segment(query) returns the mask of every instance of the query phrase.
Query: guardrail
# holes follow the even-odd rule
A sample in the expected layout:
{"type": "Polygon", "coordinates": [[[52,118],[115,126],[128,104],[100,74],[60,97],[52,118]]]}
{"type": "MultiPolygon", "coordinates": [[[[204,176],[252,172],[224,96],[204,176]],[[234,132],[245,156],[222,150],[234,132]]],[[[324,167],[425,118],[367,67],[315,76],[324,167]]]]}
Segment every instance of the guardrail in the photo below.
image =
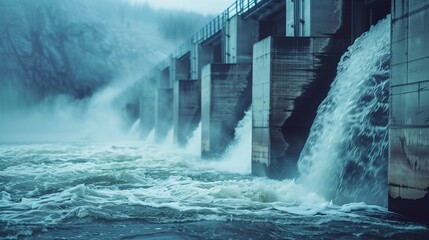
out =
{"type": "Polygon", "coordinates": [[[201,29],[188,40],[181,45],[173,52],[173,57],[177,58],[181,57],[192,49],[192,45],[197,44],[203,42],[211,37],[223,29],[226,24],[226,22],[236,15],[240,15],[245,13],[255,6],[260,2],[269,1],[267,0],[235,0],[237,1],[230,6],[201,29]]]}

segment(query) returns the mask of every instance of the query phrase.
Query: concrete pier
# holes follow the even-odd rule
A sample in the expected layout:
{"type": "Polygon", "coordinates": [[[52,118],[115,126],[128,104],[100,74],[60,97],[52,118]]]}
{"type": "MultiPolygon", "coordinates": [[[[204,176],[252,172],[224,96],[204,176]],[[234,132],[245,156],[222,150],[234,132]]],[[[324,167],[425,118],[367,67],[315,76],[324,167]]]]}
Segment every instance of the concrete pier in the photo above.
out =
{"type": "Polygon", "coordinates": [[[250,18],[245,20],[238,16],[235,16],[226,23],[224,35],[225,49],[225,63],[252,63],[253,44],[258,41],[259,33],[259,22],[255,20],[250,18]]]}
{"type": "Polygon", "coordinates": [[[153,71],[145,80],[140,101],[140,114],[143,136],[147,135],[151,129],[155,128],[157,141],[162,142],[174,125],[174,140],[184,147],[201,118],[202,130],[202,158],[219,158],[234,138],[236,124],[243,118],[245,110],[252,104],[253,113],[252,140],[252,174],[274,178],[293,178],[297,176],[296,164],[307,138],[318,107],[325,97],[336,74],[336,68],[341,56],[353,41],[392,11],[391,111],[390,116],[389,182],[389,209],[402,213],[423,218],[429,214],[429,99],[429,37],[427,26],[429,22],[429,0],[302,0],[298,1],[272,0],[238,0],[183,44],[153,71]]]}
{"type": "Polygon", "coordinates": [[[163,66],[160,67],[160,71],[158,75],[156,88],[154,90],[156,95],[155,102],[155,142],[160,143],[164,141],[167,135],[172,127],[173,121],[173,101],[172,76],[172,67],[171,61],[166,61],[163,66]]]}
{"type": "Polygon", "coordinates": [[[429,33],[428,29],[429,21],[429,0],[418,1],[406,0],[393,0],[392,5],[392,44],[391,81],[390,128],[390,151],[388,180],[389,186],[389,209],[393,211],[427,220],[429,215],[429,67],[429,33]]]}
{"type": "Polygon", "coordinates": [[[286,1],[286,17],[279,13],[272,14],[270,21],[277,20],[285,23],[283,37],[269,37],[255,44],[253,50],[253,97],[252,174],[274,178],[292,178],[297,177],[297,161],[306,141],[318,107],[327,94],[330,84],[335,77],[337,65],[341,56],[351,42],[351,2],[323,1],[312,1],[308,2],[296,1],[286,1]],[[333,13],[329,15],[323,13],[333,13]]]}
{"type": "Polygon", "coordinates": [[[201,115],[201,95],[200,84],[198,80],[180,80],[175,82],[174,89],[174,141],[180,146],[186,146],[187,143],[192,134],[197,127],[200,121],[201,115]]]}
{"type": "Polygon", "coordinates": [[[159,88],[157,91],[156,97],[155,120],[155,141],[158,143],[162,143],[167,136],[173,125],[173,88],[159,88]]]}
{"type": "Polygon", "coordinates": [[[325,96],[335,75],[335,67],[345,47],[345,43],[334,45],[337,47],[327,47],[333,39],[325,37],[302,37],[298,38],[288,37],[270,37],[254,45],[253,74],[253,115],[252,160],[252,173],[261,176],[266,176],[274,178],[282,178],[287,177],[292,178],[297,176],[296,166],[299,155],[307,139],[318,106],[325,96]]]}
{"type": "Polygon", "coordinates": [[[148,77],[143,80],[142,89],[142,93],[140,99],[139,107],[140,111],[140,118],[141,122],[140,126],[141,132],[141,136],[144,140],[148,136],[150,132],[155,126],[155,114],[154,116],[155,108],[156,96],[155,92],[156,86],[156,78],[152,77],[148,77]]]}
{"type": "Polygon", "coordinates": [[[251,64],[210,64],[203,68],[202,75],[201,98],[202,96],[202,113],[201,117],[202,129],[202,158],[217,158],[221,156],[234,137],[235,128],[239,120],[243,119],[245,111],[249,108],[251,101],[251,64]]]}

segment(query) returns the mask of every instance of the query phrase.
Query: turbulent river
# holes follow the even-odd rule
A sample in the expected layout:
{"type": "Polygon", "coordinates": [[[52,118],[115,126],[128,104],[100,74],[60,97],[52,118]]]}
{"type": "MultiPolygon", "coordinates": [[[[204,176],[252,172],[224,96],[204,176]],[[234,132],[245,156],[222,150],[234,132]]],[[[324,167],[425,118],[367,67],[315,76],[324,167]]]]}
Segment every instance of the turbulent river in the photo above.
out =
{"type": "MultiPolygon", "coordinates": [[[[359,39],[346,53],[339,64],[337,77],[328,96],[320,107],[309,138],[298,165],[301,174],[298,179],[272,180],[251,175],[251,110],[237,126],[235,141],[219,161],[204,161],[199,158],[201,125],[196,129],[187,149],[174,148],[171,131],[164,144],[152,144],[154,132],[145,140],[109,142],[91,141],[86,138],[76,141],[71,140],[30,142],[29,134],[25,129],[11,128],[11,134],[22,131],[27,138],[16,143],[2,135],[10,143],[0,143],[0,239],[381,239],[429,239],[429,227],[390,212],[385,208],[387,161],[385,156],[387,147],[387,98],[390,27],[386,20],[359,39]]],[[[112,127],[101,124],[112,120],[111,116],[102,115],[88,128],[102,127],[103,139],[116,139],[107,135],[112,133],[112,127]]],[[[138,136],[139,120],[127,133],[132,138],[138,136]]],[[[55,126],[50,122],[41,121],[33,123],[35,129],[44,123],[47,131],[55,126]]],[[[81,119],[71,119],[67,122],[80,123],[81,119]]],[[[67,121],[59,121],[62,127],[67,121]]],[[[85,131],[88,136],[96,134],[85,131]]]]}
{"type": "Polygon", "coordinates": [[[242,169],[221,169],[230,159],[222,160],[218,163],[201,161],[198,157],[180,149],[174,149],[142,142],[132,142],[111,144],[105,143],[79,143],[32,144],[0,144],[0,239],[24,238],[29,239],[312,239],[358,239],[387,238],[391,239],[422,238],[429,236],[429,228],[409,221],[378,206],[361,203],[338,205],[307,190],[293,180],[276,181],[240,173],[242,169]]]}

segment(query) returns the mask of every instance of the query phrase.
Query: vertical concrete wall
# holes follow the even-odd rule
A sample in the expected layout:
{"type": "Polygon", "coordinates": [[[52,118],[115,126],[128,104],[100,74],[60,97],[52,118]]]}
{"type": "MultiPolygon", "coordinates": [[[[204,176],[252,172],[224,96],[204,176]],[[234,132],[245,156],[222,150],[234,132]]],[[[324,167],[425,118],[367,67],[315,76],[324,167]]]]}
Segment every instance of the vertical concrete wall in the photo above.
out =
{"type": "Polygon", "coordinates": [[[175,81],[185,79],[191,79],[191,64],[190,53],[188,53],[178,59],[174,57],[171,61],[170,68],[170,83],[169,87],[172,87],[175,81]]]}
{"type": "Polygon", "coordinates": [[[207,159],[220,157],[234,137],[235,128],[239,120],[243,118],[245,112],[250,105],[251,99],[251,64],[210,64],[203,68],[202,75],[201,91],[202,103],[201,121],[202,125],[202,157],[207,159]]]}
{"type": "Polygon", "coordinates": [[[230,64],[235,63],[251,63],[252,61],[253,45],[258,39],[259,34],[258,21],[251,18],[245,20],[238,16],[235,16],[226,23],[224,36],[225,46],[225,62],[230,64]]]}
{"type": "Polygon", "coordinates": [[[215,49],[211,45],[195,44],[191,50],[191,52],[180,59],[175,60],[176,64],[173,81],[174,95],[173,115],[174,131],[174,142],[181,146],[186,146],[188,140],[197,127],[201,117],[201,73],[203,66],[213,62],[215,49]]]}
{"type": "MultiPolygon", "coordinates": [[[[201,79],[201,72],[203,67],[213,62],[215,53],[214,52],[215,50],[213,46],[204,44],[195,44],[190,54],[191,54],[191,59],[190,57],[191,65],[191,74],[190,79],[196,80],[201,79]]],[[[186,78],[181,78],[184,79],[186,78]]]]}
{"type": "Polygon", "coordinates": [[[180,146],[186,146],[187,143],[192,134],[197,127],[200,121],[201,113],[201,100],[200,96],[201,92],[200,87],[200,82],[197,80],[179,80],[175,82],[174,89],[174,138],[175,142],[180,146]]]}
{"type": "Polygon", "coordinates": [[[252,148],[252,170],[253,174],[275,178],[296,177],[297,172],[296,165],[298,158],[307,138],[318,107],[321,102],[325,97],[336,74],[336,68],[340,58],[350,43],[351,11],[351,2],[337,0],[315,1],[305,0],[301,1],[286,1],[285,33],[288,37],[269,37],[254,45],[253,54],[253,125],[252,148]]]}
{"type": "Polygon", "coordinates": [[[398,212],[428,220],[429,212],[429,103],[429,0],[414,1],[410,0],[393,0],[392,5],[392,49],[391,72],[390,136],[389,175],[389,209],[398,212]]]}
{"type": "Polygon", "coordinates": [[[305,36],[323,36],[334,33],[343,25],[342,20],[345,16],[342,14],[351,14],[348,12],[344,12],[343,6],[350,3],[351,0],[346,1],[340,0],[325,0],[321,1],[311,0],[302,0],[298,1],[286,1],[286,36],[296,37],[305,36]]]}
{"type": "Polygon", "coordinates": [[[164,141],[173,125],[173,88],[159,88],[156,92],[156,97],[155,120],[155,141],[159,143],[164,141]]]}
{"type": "Polygon", "coordinates": [[[160,71],[157,81],[157,88],[153,90],[156,92],[155,111],[155,141],[159,143],[164,141],[169,131],[173,125],[173,92],[170,65],[160,71]]]}
{"type": "Polygon", "coordinates": [[[314,45],[317,40],[310,38],[290,38],[270,37],[254,45],[253,76],[253,126],[252,159],[252,172],[257,175],[270,177],[293,176],[298,155],[306,139],[305,133],[309,131],[308,121],[296,122],[293,125],[295,136],[290,135],[284,137],[282,127],[297,109],[295,102],[305,93],[305,89],[315,80],[314,66],[316,62],[314,49],[321,48],[314,45]],[[297,146],[295,139],[302,143],[297,146]]]}
{"type": "Polygon", "coordinates": [[[151,77],[144,79],[142,89],[142,93],[140,99],[140,115],[141,125],[140,123],[141,131],[141,136],[143,139],[146,138],[155,125],[155,116],[154,111],[155,113],[156,93],[155,95],[157,87],[156,84],[156,78],[151,77]]]}
{"type": "Polygon", "coordinates": [[[198,67],[195,63],[194,56],[193,58],[192,53],[188,53],[180,58],[173,58],[171,62],[171,73],[170,80],[172,84],[173,93],[171,107],[170,112],[172,112],[173,136],[174,142],[183,147],[186,143],[186,139],[183,139],[183,135],[181,126],[184,116],[189,112],[181,112],[185,109],[183,107],[179,107],[182,103],[182,98],[185,96],[181,96],[182,92],[179,82],[189,80],[193,74],[193,72],[198,72],[194,67],[198,67]]]}

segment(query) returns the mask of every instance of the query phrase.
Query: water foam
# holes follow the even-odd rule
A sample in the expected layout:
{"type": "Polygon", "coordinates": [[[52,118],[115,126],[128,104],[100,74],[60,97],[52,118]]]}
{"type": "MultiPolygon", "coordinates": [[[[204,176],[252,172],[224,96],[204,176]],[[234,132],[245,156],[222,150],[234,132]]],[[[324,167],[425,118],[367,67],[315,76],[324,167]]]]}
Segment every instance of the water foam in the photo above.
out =
{"type": "Polygon", "coordinates": [[[198,126],[194,131],[190,139],[189,140],[185,149],[186,152],[192,154],[199,156],[201,155],[201,129],[202,131],[201,121],[198,125],[198,126]]]}
{"type": "Polygon", "coordinates": [[[177,145],[174,142],[174,130],[175,129],[171,128],[170,129],[165,137],[165,138],[160,145],[161,145],[168,149],[173,148],[173,149],[177,149],[177,145]]]}
{"type": "Polygon", "coordinates": [[[127,134],[128,137],[134,140],[138,140],[140,136],[140,125],[141,121],[139,117],[133,124],[130,128],[127,134]]]}
{"type": "Polygon", "coordinates": [[[251,168],[252,130],[252,108],[250,107],[246,112],[242,120],[240,120],[235,129],[235,137],[233,142],[227,149],[225,153],[220,161],[215,163],[216,169],[223,170],[235,173],[246,174],[251,174],[251,168]]]}
{"type": "Polygon", "coordinates": [[[387,17],[356,40],[342,57],[337,69],[337,75],[326,98],[319,107],[318,112],[306,144],[298,162],[298,167],[301,174],[300,181],[310,189],[328,198],[340,203],[363,201],[373,204],[386,205],[387,154],[388,94],[388,89],[390,61],[390,17],[387,17]]]}
{"type": "Polygon", "coordinates": [[[155,141],[155,128],[153,128],[149,133],[145,140],[146,142],[150,143],[154,143],[155,141]]]}
{"type": "Polygon", "coordinates": [[[17,236],[27,236],[43,229],[79,224],[126,221],[135,219],[151,223],[180,223],[204,221],[229,221],[264,222],[273,218],[276,222],[291,223],[296,219],[314,224],[324,224],[341,219],[341,221],[369,222],[372,226],[401,227],[410,227],[410,224],[399,224],[395,222],[373,222],[373,218],[366,217],[365,213],[383,216],[387,211],[383,208],[362,203],[354,203],[338,206],[310,191],[302,185],[292,180],[279,181],[239,174],[230,173],[226,170],[218,170],[197,159],[178,150],[172,149],[166,150],[163,146],[136,142],[134,143],[99,144],[84,144],[0,145],[0,208],[2,212],[0,216],[0,225],[7,222],[6,231],[17,236]]]}

